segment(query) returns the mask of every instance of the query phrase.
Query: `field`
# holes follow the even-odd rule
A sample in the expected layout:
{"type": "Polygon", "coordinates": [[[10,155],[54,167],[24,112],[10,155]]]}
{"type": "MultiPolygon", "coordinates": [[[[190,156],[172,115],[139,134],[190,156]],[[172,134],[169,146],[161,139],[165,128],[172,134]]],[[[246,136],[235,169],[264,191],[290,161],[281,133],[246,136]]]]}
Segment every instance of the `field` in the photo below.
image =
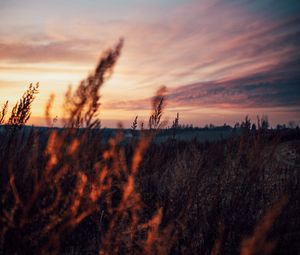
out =
{"type": "Polygon", "coordinates": [[[101,131],[89,130],[84,131],[23,128],[17,130],[6,128],[6,132],[1,132],[1,250],[3,254],[40,254],[51,253],[70,254],[98,254],[138,254],[144,252],[151,254],[240,254],[265,254],[274,248],[275,254],[296,254],[299,249],[300,206],[299,202],[299,144],[300,134],[297,130],[274,131],[266,133],[243,134],[219,141],[202,143],[195,139],[188,141],[172,139],[162,142],[149,144],[147,135],[123,140],[121,133],[108,143],[101,143],[101,131]]]}
{"type": "Polygon", "coordinates": [[[107,52],[100,61],[94,73],[80,83],[77,89],[66,93],[64,124],[63,128],[52,127],[50,111],[53,97],[49,100],[44,114],[49,123],[48,128],[28,127],[26,123],[30,117],[31,105],[38,91],[38,86],[31,85],[20,100],[13,108],[11,114],[7,117],[7,103],[3,107],[0,116],[0,192],[1,196],[0,215],[0,254],[214,254],[300,254],[300,128],[284,127],[270,130],[266,116],[252,124],[248,117],[237,127],[185,128],[181,126],[177,115],[171,127],[167,128],[163,119],[165,92],[162,87],[152,99],[152,109],[148,125],[142,124],[138,129],[137,118],[133,121],[131,129],[103,129],[97,116],[100,105],[99,89],[112,69],[122,46],[121,41],[114,49],[107,52]]]}

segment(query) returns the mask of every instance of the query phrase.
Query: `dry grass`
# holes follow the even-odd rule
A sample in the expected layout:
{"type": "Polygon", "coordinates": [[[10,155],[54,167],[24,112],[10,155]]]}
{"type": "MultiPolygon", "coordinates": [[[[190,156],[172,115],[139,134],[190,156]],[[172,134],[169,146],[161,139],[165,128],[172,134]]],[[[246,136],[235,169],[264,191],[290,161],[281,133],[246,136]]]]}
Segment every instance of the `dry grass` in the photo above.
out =
{"type": "MultiPolygon", "coordinates": [[[[120,54],[123,42],[121,40],[115,48],[106,52],[100,60],[95,72],[80,84],[74,93],[68,91],[65,104],[66,128],[62,129],[10,128],[23,126],[29,118],[31,104],[37,91],[35,87],[30,87],[19,103],[15,106],[4,132],[0,133],[0,192],[1,196],[0,217],[0,254],[238,254],[295,253],[299,250],[300,212],[299,189],[300,169],[281,169],[274,159],[274,152],[280,140],[291,139],[284,136],[279,139],[277,134],[261,127],[254,133],[250,131],[250,120],[246,118],[240,135],[227,140],[212,143],[186,142],[172,139],[162,144],[152,143],[154,137],[165,124],[162,120],[164,105],[165,88],[160,89],[152,102],[152,112],[149,119],[149,129],[137,130],[137,117],[133,123],[134,137],[125,143],[121,127],[115,137],[107,141],[103,140],[98,117],[99,110],[100,88],[110,74],[120,54]],[[291,172],[282,179],[282,171],[291,172]]],[[[52,118],[50,112],[54,97],[51,97],[45,111],[50,127],[52,118]]],[[[0,116],[1,123],[5,122],[7,107],[5,103],[0,116]]],[[[290,136],[299,139],[299,130],[290,136]]],[[[178,115],[175,125],[177,129],[179,119],[178,115]]]]}

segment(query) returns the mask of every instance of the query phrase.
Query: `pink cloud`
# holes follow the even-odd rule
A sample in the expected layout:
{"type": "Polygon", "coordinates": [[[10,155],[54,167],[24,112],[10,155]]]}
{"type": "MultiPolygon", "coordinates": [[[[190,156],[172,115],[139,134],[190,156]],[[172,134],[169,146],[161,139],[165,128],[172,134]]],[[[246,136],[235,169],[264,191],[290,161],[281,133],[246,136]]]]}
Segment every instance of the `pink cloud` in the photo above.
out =
{"type": "Polygon", "coordinates": [[[112,91],[104,105],[105,109],[146,110],[150,105],[148,100],[156,88],[163,84],[170,88],[169,107],[173,109],[187,106],[192,113],[196,107],[201,107],[239,110],[252,108],[291,107],[291,101],[295,106],[299,92],[294,81],[298,81],[297,70],[299,59],[299,34],[300,20],[293,18],[276,20],[267,15],[263,16],[257,13],[249,12],[244,5],[233,5],[217,0],[206,0],[199,2],[194,2],[168,11],[158,17],[153,14],[158,20],[144,19],[141,15],[125,20],[110,20],[97,22],[87,19],[77,23],[76,17],[65,22],[60,20],[47,26],[44,33],[37,35],[22,35],[18,38],[3,41],[0,45],[0,62],[46,63],[51,62],[68,62],[74,66],[89,62],[92,68],[101,51],[114,43],[122,35],[125,39],[125,48],[116,70],[116,78],[107,89],[112,91]],[[136,95],[139,99],[135,100],[136,95]]]}

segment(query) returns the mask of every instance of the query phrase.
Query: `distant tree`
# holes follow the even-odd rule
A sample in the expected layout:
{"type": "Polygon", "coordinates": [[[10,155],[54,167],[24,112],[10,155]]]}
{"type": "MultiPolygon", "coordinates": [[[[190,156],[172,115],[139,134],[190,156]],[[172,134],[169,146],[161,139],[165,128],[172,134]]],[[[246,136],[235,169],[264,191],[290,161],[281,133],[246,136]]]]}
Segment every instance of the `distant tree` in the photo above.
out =
{"type": "Polygon", "coordinates": [[[249,117],[248,118],[248,114],[245,118],[245,119],[241,124],[241,128],[242,130],[246,130],[249,131],[251,126],[251,121],[249,117]]]}
{"type": "Polygon", "coordinates": [[[246,143],[246,142],[248,139],[250,133],[251,127],[251,121],[249,117],[248,118],[248,114],[242,122],[240,126],[240,128],[242,137],[241,140],[242,142],[240,143],[246,143]]]}
{"type": "Polygon", "coordinates": [[[294,129],[296,125],[295,121],[289,121],[288,123],[288,127],[292,129],[294,129]]]}
{"type": "Polygon", "coordinates": [[[240,128],[240,123],[238,122],[236,122],[234,126],[234,129],[236,129],[240,128]]]}
{"type": "Polygon", "coordinates": [[[263,115],[261,119],[261,126],[262,130],[267,130],[269,127],[269,123],[268,116],[267,115],[263,115]]]}
{"type": "Polygon", "coordinates": [[[254,122],[251,127],[251,131],[255,133],[256,131],[256,126],[254,122]]]}

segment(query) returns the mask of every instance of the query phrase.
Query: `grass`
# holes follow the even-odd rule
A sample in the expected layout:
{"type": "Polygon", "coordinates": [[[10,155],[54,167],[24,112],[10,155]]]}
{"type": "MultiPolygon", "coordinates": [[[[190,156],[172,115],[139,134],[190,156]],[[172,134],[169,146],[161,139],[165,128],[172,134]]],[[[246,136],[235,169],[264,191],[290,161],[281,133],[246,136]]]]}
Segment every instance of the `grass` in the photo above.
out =
{"type": "MultiPolygon", "coordinates": [[[[0,120],[4,125],[0,137],[0,192],[1,196],[0,217],[0,254],[245,254],[297,254],[300,249],[300,193],[300,171],[298,164],[282,164],[277,160],[278,148],[287,142],[291,144],[300,138],[299,129],[269,130],[264,116],[263,124],[257,123],[258,129],[252,132],[250,120],[246,117],[238,134],[224,139],[204,143],[196,139],[190,141],[176,139],[182,130],[178,130],[179,114],[175,120],[171,138],[156,144],[153,139],[165,126],[163,118],[165,88],[160,89],[153,99],[148,128],[137,131],[137,117],[133,123],[133,137],[125,140],[121,126],[115,136],[103,142],[103,134],[98,117],[100,106],[100,88],[111,73],[119,57],[123,42],[119,41],[115,48],[104,53],[93,74],[81,82],[75,92],[67,91],[65,103],[65,129],[52,128],[42,129],[24,126],[30,115],[31,104],[37,91],[30,87],[11,114],[16,121],[10,121],[13,117],[7,117],[7,102],[1,111],[0,120]]],[[[52,119],[50,111],[54,99],[52,95],[45,112],[50,124],[52,119]]]]}

